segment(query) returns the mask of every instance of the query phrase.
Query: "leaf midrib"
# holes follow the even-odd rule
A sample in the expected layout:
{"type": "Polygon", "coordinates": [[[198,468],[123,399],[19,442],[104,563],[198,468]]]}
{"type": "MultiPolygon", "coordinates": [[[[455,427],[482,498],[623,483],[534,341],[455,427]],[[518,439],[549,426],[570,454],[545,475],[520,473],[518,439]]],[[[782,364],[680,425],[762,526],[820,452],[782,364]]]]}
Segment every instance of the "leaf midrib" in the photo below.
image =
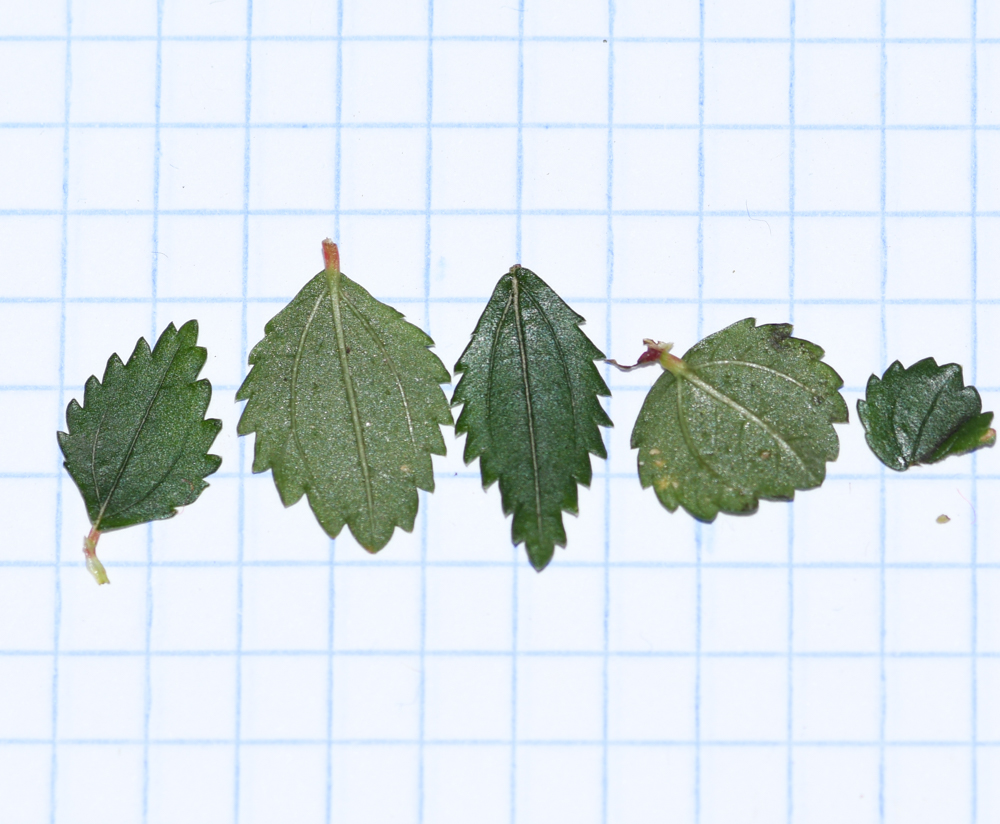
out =
{"type": "MultiPolygon", "coordinates": [[[[135,446],[153,406],[161,391],[165,380],[181,348],[179,344],[171,354],[165,367],[158,381],[154,392],[135,431],[112,485],[93,525],[95,530],[99,529],[100,523],[111,500],[117,489],[129,461],[134,450],[135,446]]],[[[94,453],[96,456],[96,439],[101,427],[99,427],[95,437],[95,444],[94,453]]],[[[155,345],[150,355],[152,361],[155,352],[155,345]]],[[[179,333],[175,332],[174,343],[179,333]]],[[[102,424],[104,419],[102,415],[102,424]]]]}
{"type": "Polygon", "coordinates": [[[522,377],[525,394],[526,414],[531,455],[534,487],[536,521],[538,529],[538,539],[541,540],[543,533],[540,482],[536,439],[534,425],[534,416],[524,336],[523,323],[520,306],[520,292],[519,283],[516,275],[512,274],[512,299],[519,352],[522,369],[522,377]]]}

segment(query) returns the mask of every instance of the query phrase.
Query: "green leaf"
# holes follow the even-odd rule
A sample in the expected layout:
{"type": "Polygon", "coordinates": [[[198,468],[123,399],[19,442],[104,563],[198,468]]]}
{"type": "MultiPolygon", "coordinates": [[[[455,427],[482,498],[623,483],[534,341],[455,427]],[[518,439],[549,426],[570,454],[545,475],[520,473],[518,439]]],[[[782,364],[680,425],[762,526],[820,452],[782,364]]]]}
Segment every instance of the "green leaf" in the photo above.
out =
{"type": "Polygon", "coordinates": [[[388,542],[397,526],[411,532],[418,507],[418,489],[434,490],[432,454],[446,454],[439,426],[453,423],[447,400],[439,384],[451,380],[447,369],[428,348],[434,343],[426,334],[339,271],[338,251],[332,241],[323,241],[327,268],[311,279],[283,310],[267,323],[264,336],[248,357],[252,368],[236,397],[248,401],[237,428],[240,436],[256,432],[253,472],[271,471],[284,506],[291,506],[306,494],[319,524],[333,538],[347,525],[363,548],[375,553],[388,542]]]}
{"type": "Polygon", "coordinates": [[[817,487],[825,480],[825,463],[836,459],[840,444],[832,424],[848,421],[848,409],[838,390],[844,384],[833,368],[822,362],[823,349],[807,341],[791,337],[791,324],[757,325],[748,317],[696,343],[681,359],[669,354],[670,345],[652,343],[641,363],[657,361],[666,369],[648,393],[632,433],[631,446],[638,449],[638,472],[643,488],[652,486],[662,504],[673,512],[681,505],[697,519],[712,522],[719,511],[743,515],[757,511],[758,499],[791,500],[795,491],[817,487]]]}
{"type": "Polygon", "coordinates": [[[873,374],[868,381],[865,400],[858,400],[858,413],[866,432],[866,439],[873,452],[890,469],[904,471],[914,464],[936,463],[952,455],[963,454],[995,443],[996,433],[990,426],[993,412],[982,413],[981,396],[973,386],[963,386],[962,368],[956,364],[937,365],[933,358],[926,358],[905,369],[899,361],[893,362],[880,379],[873,374]]]}
{"type": "Polygon", "coordinates": [[[515,545],[525,542],[531,566],[540,571],[551,561],[555,545],[566,546],[562,512],[578,513],[577,484],[589,485],[592,475],[590,454],[607,457],[598,426],[612,426],[597,397],[611,395],[593,362],[604,357],[578,327],[585,320],[570,309],[537,275],[517,265],[500,279],[455,370],[462,375],[452,398],[452,405],[465,404],[456,424],[456,433],[468,433],[464,457],[466,464],[478,457],[484,489],[498,480],[505,514],[513,513],[512,538],[515,545]]]}
{"type": "Polygon", "coordinates": [[[170,323],[160,336],[151,352],[145,339],[140,337],[126,365],[115,353],[109,358],[102,383],[93,376],[86,382],[83,407],[73,399],[67,407],[67,432],[58,432],[59,443],[65,457],[65,465],[83,497],[92,526],[84,547],[88,568],[100,583],[107,583],[107,576],[96,554],[96,544],[101,533],[176,515],[177,508],[193,503],[207,485],[202,478],[218,470],[222,458],[207,453],[222,426],[221,420],[204,418],[212,394],[210,381],[196,379],[207,357],[206,349],[197,346],[198,323],[192,319],[178,330],[170,323]]]}

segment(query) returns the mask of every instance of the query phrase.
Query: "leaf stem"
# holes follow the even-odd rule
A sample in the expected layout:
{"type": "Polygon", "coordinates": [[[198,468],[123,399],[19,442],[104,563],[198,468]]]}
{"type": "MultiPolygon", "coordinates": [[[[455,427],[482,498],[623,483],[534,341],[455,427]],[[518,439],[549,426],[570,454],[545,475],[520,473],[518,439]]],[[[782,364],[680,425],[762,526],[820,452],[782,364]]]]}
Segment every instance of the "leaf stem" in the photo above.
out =
{"type": "Polygon", "coordinates": [[[83,550],[86,560],[86,566],[88,570],[93,576],[99,585],[109,583],[109,579],[103,565],[97,557],[96,552],[97,545],[101,532],[94,526],[85,538],[83,550]]]}

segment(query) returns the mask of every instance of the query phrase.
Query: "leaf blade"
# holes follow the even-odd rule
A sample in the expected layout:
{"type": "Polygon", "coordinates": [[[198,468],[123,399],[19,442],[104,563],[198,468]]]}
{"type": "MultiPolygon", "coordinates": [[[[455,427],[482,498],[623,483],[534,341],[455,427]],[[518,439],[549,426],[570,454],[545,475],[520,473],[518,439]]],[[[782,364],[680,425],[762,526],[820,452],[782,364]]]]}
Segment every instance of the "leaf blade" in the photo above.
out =
{"type": "Polygon", "coordinates": [[[954,364],[938,366],[934,358],[926,358],[905,369],[898,360],[890,365],[881,378],[871,375],[866,388],[866,397],[858,401],[859,416],[865,429],[868,445],[883,464],[896,471],[904,471],[913,465],[935,463],[953,455],[959,455],[995,444],[996,432],[990,428],[993,412],[982,413],[981,397],[974,386],[964,386],[961,366],[954,364]]]}
{"type": "Polygon", "coordinates": [[[456,424],[456,434],[467,433],[464,459],[467,464],[479,457],[483,488],[499,481],[504,514],[513,515],[511,533],[514,544],[524,543],[532,566],[541,571],[551,559],[555,547],[567,543],[561,513],[578,511],[577,485],[589,485],[592,475],[590,455],[607,456],[598,427],[612,425],[597,397],[610,395],[593,362],[604,357],[579,328],[583,318],[574,312],[532,271],[516,266],[500,278],[454,371],[461,376],[452,398],[452,405],[464,405],[456,424]]]}
{"type": "Polygon", "coordinates": [[[820,362],[824,351],[810,342],[792,337],[790,324],[757,325],[750,317],[697,342],[680,360],[664,352],[660,359],[666,369],[648,393],[633,430],[631,444],[636,450],[640,481],[644,489],[652,486],[662,504],[672,512],[681,506],[700,521],[712,522],[719,512],[748,514],[756,511],[759,499],[791,500],[796,490],[815,488],[825,479],[825,463],[838,457],[839,442],[831,424],[847,421],[847,407],[838,391],[843,381],[827,364],[820,362]]]}
{"type": "Polygon", "coordinates": [[[397,527],[412,531],[418,505],[417,489],[434,490],[432,455],[446,452],[439,426],[452,424],[450,409],[439,384],[451,380],[448,371],[428,348],[434,341],[395,311],[337,270],[320,271],[265,327],[265,335],[250,354],[251,369],[236,397],[247,402],[238,426],[239,435],[255,434],[254,473],[270,470],[284,505],[291,506],[305,494],[320,526],[333,538],[347,525],[358,542],[372,553],[384,547],[397,527]]]}

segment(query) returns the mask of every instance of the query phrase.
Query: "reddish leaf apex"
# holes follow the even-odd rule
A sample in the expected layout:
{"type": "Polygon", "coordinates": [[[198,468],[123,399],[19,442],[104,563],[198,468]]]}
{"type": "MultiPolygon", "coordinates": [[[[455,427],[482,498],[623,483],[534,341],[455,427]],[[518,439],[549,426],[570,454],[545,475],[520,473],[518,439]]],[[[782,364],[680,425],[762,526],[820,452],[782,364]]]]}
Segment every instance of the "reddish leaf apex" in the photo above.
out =
{"type": "Polygon", "coordinates": [[[329,238],[325,238],[322,243],[323,253],[326,271],[340,271],[339,251],[337,245],[329,238]]]}

